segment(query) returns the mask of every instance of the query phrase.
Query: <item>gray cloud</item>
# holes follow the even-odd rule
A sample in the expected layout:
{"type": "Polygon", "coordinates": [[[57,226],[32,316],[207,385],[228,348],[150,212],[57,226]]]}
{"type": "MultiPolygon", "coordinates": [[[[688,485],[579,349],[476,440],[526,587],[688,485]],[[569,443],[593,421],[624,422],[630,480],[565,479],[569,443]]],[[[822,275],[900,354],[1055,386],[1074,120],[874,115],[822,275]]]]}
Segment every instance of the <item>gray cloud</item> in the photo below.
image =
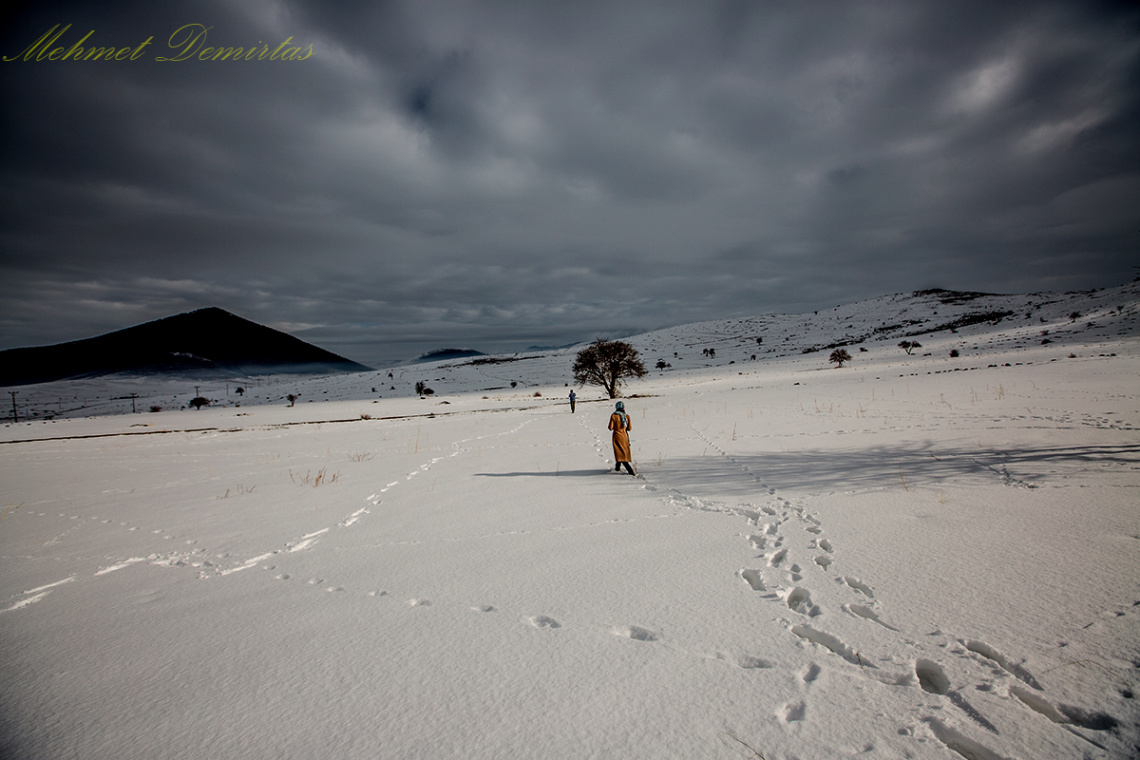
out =
{"type": "Polygon", "coordinates": [[[1008,292],[1115,285],[1134,276],[1140,198],[1140,14],[1127,4],[879,2],[789,4],[737,2],[528,3],[264,2],[36,4],[12,15],[0,37],[0,54],[13,59],[56,23],[73,25],[57,43],[69,46],[93,29],[88,44],[133,46],[153,36],[148,52],[134,61],[0,61],[5,107],[0,115],[0,270],[8,287],[0,306],[0,348],[71,340],[191,308],[216,304],[363,361],[379,363],[450,344],[500,351],[629,333],[693,320],[818,308],[864,297],[931,286],[1008,292]],[[188,23],[207,24],[210,45],[273,49],[287,38],[314,51],[305,61],[157,61],[173,31],[188,23]]]}

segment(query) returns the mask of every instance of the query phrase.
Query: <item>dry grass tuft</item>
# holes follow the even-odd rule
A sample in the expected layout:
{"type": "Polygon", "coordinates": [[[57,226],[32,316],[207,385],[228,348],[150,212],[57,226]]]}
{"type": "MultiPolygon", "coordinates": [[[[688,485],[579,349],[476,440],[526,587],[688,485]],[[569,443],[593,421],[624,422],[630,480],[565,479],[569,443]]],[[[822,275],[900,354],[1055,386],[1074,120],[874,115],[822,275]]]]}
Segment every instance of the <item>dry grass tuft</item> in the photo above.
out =
{"type": "MultiPolygon", "coordinates": [[[[256,486],[245,487],[244,484],[238,484],[236,495],[242,495],[252,493],[256,486]]],[[[217,497],[218,500],[228,499],[231,495],[233,489],[227,489],[224,495],[217,497]]]]}
{"type": "Polygon", "coordinates": [[[289,473],[291,481],[298,486],[308,486],[317,487],[327,483],[334,483],[341,477],[339,472],[329,475],[327,472],[327,467],[322,467],[314,477],[309,470],[303,476],[298,473],[296,475],[290,468],[289,473]]]}
{"type": "Polygon", "coordinates": [[[761,752],[745,742],[730,732],[726,732],[727,735],[740,744],[752,752],[753,754],[748,756],[749,760],[753,760],[753,758],[759,758],[759,760],[767,760],[761,752]]]}

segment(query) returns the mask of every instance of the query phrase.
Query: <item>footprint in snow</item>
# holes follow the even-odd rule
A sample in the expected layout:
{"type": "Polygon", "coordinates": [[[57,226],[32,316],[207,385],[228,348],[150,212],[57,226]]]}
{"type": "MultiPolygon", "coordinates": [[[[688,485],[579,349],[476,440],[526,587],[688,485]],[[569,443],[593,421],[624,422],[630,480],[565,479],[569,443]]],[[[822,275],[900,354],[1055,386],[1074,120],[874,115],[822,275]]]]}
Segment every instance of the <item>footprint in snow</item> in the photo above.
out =
{"type": "Polygon", "coordinates": [[[797,625],[792,627],[791,632],[809,644],[819,645],[838,655],[843,659],[862,668],[874,669],[875,667],[864,658],[855,650],[840,639],[833,635],[806,625],[797,625]]]}
{"type": "Polygon", "coordinates": [[[799,722],[805,720],[807,707],[804,701],[789,703],[782,708],[782,715],[780,716],[785,723],[799,722]]]}
{"type": "Polygon", "coordinates": [[[899,629],[892,626],[880,619],[877,612],[866,606],[855,604],[845,604],[843,609],[855,616],[874,622],[891,631],[899,632],[899,629]]]}
{"type": "Polygon", "coordinates": [[[617,636],[639,641],[656,641],[660,637],[654,631],[637,626],[624,626],[613,629],[612,633],[617,636]]]}
{"type": "Polygon", "coordinates": [[[1043,687],[1023,665],[1013,662],[1007,657],[989,645],[975,640],[967,640],[962,642],[967,650],[992,661],[1000,667],[1036,690],[1043,691],[1043,687]]]}
{"type": "Polygon", "coordinates": [[[812,617],[817,617],[823,613],[818,606],[813,604],[808,590],[801,587],[795,587],[786,597],[787,606],[793,611],[812,617]]]}
{"type": "Polygon", "coordinates": [[[732,662],[742,669],[770,669],[776,667],[774,663],[759,657],[748,655],[741,655],[733,660],[722,654],[718,654],[717,659],[728,661],[732,662]]]}
{"type": "Polygon", "coordinates": [[[940,665],[930,660],[920,659],[915,662],[915,672],[922,690],[934,694],[944,695],[949,691],[950,683],[948,678],[940,665]]]}
{"type": "Polygon", "coordinates": [[[765,591],[766,587],[760,570],[750,568],[746,568],[739,571],[739,576],[755,591],[765,591]]]}
{"type": "Polygon", "coordinates": [[[853,589],[865,595],[869,598],[873,599],[874,595],[871,588],[858,579],[848,576],[846,576],[841,580],[853,589]]]}
{"type": "Polygon", "coordinates": [[[922,690],[931,694],[947,696],[951,702],[982,727],[994,733],[998,733],[997,728],[966,700],[961,693],[950,689],[951,684],[942,667],[936,662],[926,659],[918,659],[915,664],[915,672],[922,690]]]}
{"type": "Polygon", "coordinates": [[[536,628],[560,628],[561,624],[553,618],[546,616],[534,616],[526,619],[527,623],[536,628]]]}
{"type": "Polygon", "coordinates": [[[821,673],[821,669],[819,665],[815,663],[811,663],[801,676],[801,680],[806,684],[810,684],[817,680],[821,673]]]}

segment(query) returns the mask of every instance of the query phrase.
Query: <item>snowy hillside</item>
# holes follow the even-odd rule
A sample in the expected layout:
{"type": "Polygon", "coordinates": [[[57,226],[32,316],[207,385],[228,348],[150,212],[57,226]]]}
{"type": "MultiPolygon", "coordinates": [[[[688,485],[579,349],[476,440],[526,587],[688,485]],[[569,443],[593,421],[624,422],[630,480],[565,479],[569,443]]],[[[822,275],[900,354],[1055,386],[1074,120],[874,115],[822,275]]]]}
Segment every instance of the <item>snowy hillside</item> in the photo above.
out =
{"type": "MultiPolygon", "coordinates": [[[[999,296],[935,291],[889,296],[801,315],[773,315],[695,323],[622,339],[638,348],[647,367],[659,376],[680,376],[692,371],[738,364],[737,371],[757,371],[765,360],[794,358],[797,366],[827,368],[830,349],[844,346],[858,361],[883,355],[896,356],[899,341],[910,340],[923,344],[916,354],[946,359],[956,349],[961,359],[946,370],[974,367],[995,351],[1025,351],[1045,346],[1054,359],[1110,341],[1140,335],[1140,282],[1091,292],[999,296]],[[655,370],[660,361],[670,366],[655,370]]],[[[297,395],[299,405],[332,401],[416,397],[415,384],[422,381],[435,392],[428,404],[440,405],[448,395],[481,392],[500,398],[523,395],[526,390],[573,383],[570,368],[579,346],[561,350],[419,363],[354,374],[298,378],[294,376],[235,377],[227,381],[176,380],[123,375],[18,388],[19,412],[24,419],[62,418],[183,408],[198,394],[209,398],[214,405],[238,407],[286,403],[287,394],[297,395]]]]}
{"type": "Polygon", "coordinates": [[[0,426],[0,636],[4,654],[4,697],[0,702],[0,758],[159,758],[660,758],[1116,760],[1140,755],[1140,712],[1135,695],[1140,665],[1140,291],[1133,285],[1091,293],[966,298],[934,293],[887,297],[811,314],[707,322],[631,337],[652,372],[626,389],[636,477],[615,473],[607,422],[613,405],[595,389],[583,389],[573,415],[565,399],[574,350],[448,361],[313,379],[247,378],[196,389],[216,401],[200,411],[181,409],[196,390],[136,380],[22,388],[17,398],[63,415],[0,426]],[[844,344],[854,359],[840,370],[828,363],[829,346],[844,344]],[[903,339],[923,344],[910,355],[897,346],[903,339]],[[417,381],[436,392],[421,400],[417,381]]]}

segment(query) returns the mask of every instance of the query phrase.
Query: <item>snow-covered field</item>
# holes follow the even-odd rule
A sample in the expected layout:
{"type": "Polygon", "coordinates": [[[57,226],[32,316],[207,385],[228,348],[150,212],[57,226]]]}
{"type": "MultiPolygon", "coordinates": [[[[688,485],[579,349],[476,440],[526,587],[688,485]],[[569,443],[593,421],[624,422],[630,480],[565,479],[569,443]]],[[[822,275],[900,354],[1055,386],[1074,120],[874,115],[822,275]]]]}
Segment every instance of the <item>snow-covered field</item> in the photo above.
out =
{"type": "Polygon", "coordinates": [[[937,294],[887,297],[814,314],[702,323],[630,338],[647,362],[672,365],[626,387],[637,478],[614,473],[606,422],[612,405],[593,389],[580,390],[577,414],[565,402],[573,350],[487,363],[449,362],[332,378],[254,380],[240,398],[210,386],[215,406],[180,412],[190,395],[166,381],[106,379],[19,389],[18,399],[58,409],[60,419],[0,427],[0,568],[0,756],[7,758],[905,758],[1128,758],[1140,754],[1140,714],[1134,694],[1140,665],[1140,302],[1136,284],[1096,293],[949,300],[937,294]],[[67,418],[67,391],[79,396],[138,396],[139,413],[67,418]],[[853,362],[835,370],[826,357],[834,343],[846,342],[853,362]],[[912,331],[922,347],[909,356],[895,345],[912,331]],[[436,390],[423,401],[409,391],[416,380],[436,390]],[[968,316],[1001,311],[1007,316],[968,324],[968,316]],[[295,407],[279,400],[286,392],[302,394],[295,407]]]}

